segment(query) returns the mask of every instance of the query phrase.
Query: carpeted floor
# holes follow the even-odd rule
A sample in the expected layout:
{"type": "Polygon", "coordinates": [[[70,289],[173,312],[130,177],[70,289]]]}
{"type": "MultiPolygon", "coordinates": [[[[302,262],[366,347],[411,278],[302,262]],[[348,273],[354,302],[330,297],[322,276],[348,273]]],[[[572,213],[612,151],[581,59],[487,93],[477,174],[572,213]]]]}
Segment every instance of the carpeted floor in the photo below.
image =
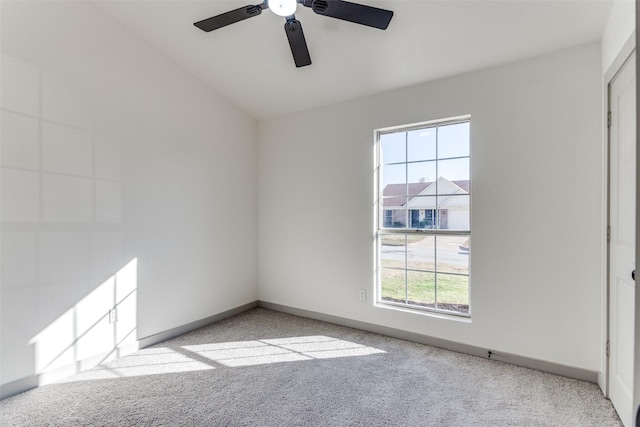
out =
{"type": "Polygon", "coordinates": [[[258,308],[70,377],[63,382],[49,385],[0,401],[0,426],[376,426],[622,426],[613,408],[596,385],[529,369],[258,308]]]}

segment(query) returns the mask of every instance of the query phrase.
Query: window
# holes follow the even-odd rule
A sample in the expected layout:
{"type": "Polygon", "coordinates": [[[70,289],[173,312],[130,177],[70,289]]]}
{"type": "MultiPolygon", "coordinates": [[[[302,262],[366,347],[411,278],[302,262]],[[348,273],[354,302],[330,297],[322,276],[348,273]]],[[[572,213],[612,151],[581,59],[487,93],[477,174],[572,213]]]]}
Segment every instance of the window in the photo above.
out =
{"type": "Polygon", "coordinates": [[[393,223],[393,211],[391,210],[385,210],[384,213],[385,214],[384,221],[384,226],[387,227],[391,227],[393,223]]]}
{"type": "Polygon", "coordinates": [[[470,203],[471,192],[470,179],[470,117],[450,119],[376,131],[377,163],[376,167],[378,195],[377,202],[377,299],[379,303],[466,316],[470,315],[469,281],[470,203]]]}

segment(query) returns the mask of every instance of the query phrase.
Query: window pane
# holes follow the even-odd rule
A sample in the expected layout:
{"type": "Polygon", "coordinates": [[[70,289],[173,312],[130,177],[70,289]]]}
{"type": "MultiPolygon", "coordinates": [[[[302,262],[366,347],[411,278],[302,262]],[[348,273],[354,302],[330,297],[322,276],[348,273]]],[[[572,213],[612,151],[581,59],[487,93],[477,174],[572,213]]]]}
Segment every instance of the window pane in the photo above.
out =
{"type": "Polygon", "coordinates": [[[384,215],[384,209],[383,202],[382,200],[378,203],[377,208],[378,208],[376,213],[375,211],[375,215],[377,215],[378,227],[379,228],[384,227],[384,220],[385,222],[384,215]]]}
{"type": "Polygon", "coordinates": [[[441,126],[438,129],[438,156],[440,159],[445,158],[469,156],[469,122],[451,125],[441,126]]]}
{"type": "Polygon", "coordinates": [[[437,228],[445,230],[461,230],[463,231],[470,230],[470,199],[468,195],[455,195],[451,196],[438,196],[438,219],[437,228]]]}
{"type": "MultiPolygon", "coordinates": [[[[458,159],[438,161],[438,176],[446,179],[455,183],[455,181],[469,181],[470,177],[469,158],[461,158],[463,159],[458,159]]],[[[440,194],[444,192],[439,189],[440,194]]]]}
{"type": "Polygon", "coordinates": [[[399,165],[386,165],[382,167],[382,181],[383,195],[406,195],[406,164],[401,164],[399,165]]]}
{"type": "Polygon", "coordinates": [[[407,178],[409,183],[408,187],[409,195],[416,195],[421,193],[429,187],[436,178],[436,162],[434,161],[411,163],[407,165],[408,169],[408,173],[407,178]]]}
{"type": "Polygon", "coordinates": [[[396,203],[402,203],[406,202],[406,198],[393,198],[389,199],[385,198],[383,201],[383,208],[380,212],[380,216],[379,220],[383,228],[406,228],[407,222],[407,209],[403,206],[397,206],[396,203]]]}
{"type": "Polygon", "coordinates": [[[393,209],[383,209],[381,213],[381,222],[383,223],[383,227],[392,227],[393,223],[393,213],[394,213],[393,209]]]}
{"type": "Polygon", "coordinates": [[[407,271],[407,281],[408,303],[417,305],[434,307],[435,299],[435,273],[407,271]]]}
{"type": "Polygon", "coordinates": [[[435,271],[435,236],[422,236],[410,235],[407,247],[407,268],[409,269],[427,271],[435,271]]]}
{"type": "Polygon", "coordinates": [[[408,132],[407,136],[408,154],[408,161],[431,160],[436,159],[436,127],[431,128],[426,128],[408,132]]]}
{"type": "Polygon", "coordinates": [[[383,176],[382,207],[379,220],[383,227],[406,227],[407,221],[406,206],[407,200],[406,196],[407,192],[406,179],[406,163],[399,165],[387,165],[383,166],[382,171],[383,176]]]}
{"type": "Polygon", "coordinates": [[[403,303],[406,302],[406,270],[398,270],[381,268],[381,299],[383,300],[399,302],[403,303]]]}
{"type": "Polygon", "coordinates": [[[420,196],[411,198],[410,197],[407,205],[408,209],[409,228],[432,229],[437,228],[437,220],[436,216],[437,204],[436,206],[437,198],[434,196],[420,196]]]}
{"type": "Polygon", "coordinates": [[[380,136],[380,146],[381,164],[393,163],[406,161],[406,132],[397,132],[399,133],[384,134],[380,136]]]}
{"type": "Polygon", "coordinates": [[[450,236],[442,235],[437,237],[436,257],[437,261],[437,271],[447,273],[469,274],[469,236],[450,236]]]}
{"type": "Polygon", "coordinates": [[[465,313],[468,313],[469,309],[469,294],[468,277],[448,274],[437,274],[437,297],[438,303],[437,308],[465,313]]]}
{"type": "Polygon", "coordinates": [[[380,234],[380,241],[381,243],[380,252],[381,267],[405,268],[406,240],[406,235],[386,234],[380,234]]]}

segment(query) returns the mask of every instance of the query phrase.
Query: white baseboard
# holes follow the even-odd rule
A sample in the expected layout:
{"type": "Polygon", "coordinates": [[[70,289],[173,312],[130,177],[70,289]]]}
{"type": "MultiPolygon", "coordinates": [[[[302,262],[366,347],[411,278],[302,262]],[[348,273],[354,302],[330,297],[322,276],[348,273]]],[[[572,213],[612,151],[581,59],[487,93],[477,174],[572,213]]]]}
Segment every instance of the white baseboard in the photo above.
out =
{"type": "Polygon", "coordinates": [[[4,399],[31,389],[38,387],[39,383],[39,379],[37,375],[30,375],[32,376],[25,377],[0,385],[0,400],[4,399]]]}
{"type": "Polygon", "coordinates": [[[107,361],[133,353],[139,349],[138,342],[133,342],[107,351],[99,353],[87,358],[76,361],[76,362],[18,379],[8,383],[0,385],[0,400],[23,392],[34,388],[55,382],[82,371],[87,370],[107,361]]]}
{"type": "MultiPolygon", "coordinates": [[[[165,331],[140,339],[124,348],[119,350],[115,357],[122,356],[138,349],[147,347],[234,316],[254,308],[259,307],[335,324],[436,347],[485,358],[489,349],[451,341],[388,327],[288,306],[264,301],[254,301],[229,310],[165,331]]],[[[54,371],[33,375],[0,385],[0,400],[57,380],[81,370],[88,369],[105,360],[110,355],[106,354],[79,361],[74,364],[54,371]]],[[[589,382],[598,383],[599,373],[579,368],[502,352],[492,352],[491,359],[589,382]]]]}
{"type": "Polygon", "coordinates": [[[199,328],[234,316],[254,308],[258,306],[259,302],[258,301],[254,301],[217,314],[180,326],[146,337],[139,339],[141,349],[167,340],[192,331],[199,328]]]}
{"type": "Polygon", "coordinates": [[[254,301],[235,308],[156,334],[138,339],[134,342],[121,347],[80,360],[68,365],[52,370],[22,378],[0,385],[0,400],[4,399],[40,386],[54,382],[84,370],[90,369],[101,363],[129,354],[143,348],[183,334],[199,328],[228,318],[257,307],[259,301],[254,301]]]}
{"type": "Polygon", "coordinates": [[[258,306],[268,309],[327,322],[334,324],[353,328],[414,342],[480,357],[487,358],[489,350],[492,351],[491,360],[497,360],[515,365],[534,369],[589,382],[598,383],[598,372],[588,370],[503,352],[496,352],[490,349],[475,346],[446,340],[416,333],[336,316],[287,306],[259,300],[258,306]]]}

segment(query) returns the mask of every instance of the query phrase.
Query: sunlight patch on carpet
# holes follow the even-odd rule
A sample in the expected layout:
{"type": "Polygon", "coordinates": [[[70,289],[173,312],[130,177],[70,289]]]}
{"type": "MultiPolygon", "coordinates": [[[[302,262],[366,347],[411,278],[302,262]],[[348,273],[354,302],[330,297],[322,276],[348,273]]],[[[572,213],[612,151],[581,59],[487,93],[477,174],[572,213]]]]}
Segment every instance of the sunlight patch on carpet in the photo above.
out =
{"type": "Polygon", "coordinates": [[[109,379],[210,370],[223,367],[238,367],[322,359],[365,356],[383,353],[386,351],[355,343],[325,336],[303,336],[286,338],[187,345],[174,348],[162,347],[153,347],[147,348],[60,380],[58,382],[68,382],[109,379]]]}
{"type": "Polygon", "coordinates": [[[205,344],[184,346],[181,348],[225,366],[234,367],[307,360],[362,356],[386,353],[382,350],[347,341],[324,336],[305,336],[287,338],[205,344]]]}
{"type": "Polygon", "coordinates": [[[152,375],[177,373],[206,370],[215,369],[214,367],[167,348],[148,348],[127,356],[116,359],[108,363],[86,371],[81,372],[73,376],[63,379],[57,382],[69,382],[106,379],[152,375]]]}

